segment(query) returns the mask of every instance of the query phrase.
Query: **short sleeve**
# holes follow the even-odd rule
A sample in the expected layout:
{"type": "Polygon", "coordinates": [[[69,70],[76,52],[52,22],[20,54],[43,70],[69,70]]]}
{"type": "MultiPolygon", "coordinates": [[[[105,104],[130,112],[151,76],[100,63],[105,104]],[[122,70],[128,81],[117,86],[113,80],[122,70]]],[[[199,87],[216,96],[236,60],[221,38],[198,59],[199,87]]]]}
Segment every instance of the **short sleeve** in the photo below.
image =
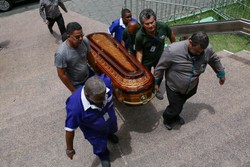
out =
{"type": "MultiPolygon", "coordinates": [[[[138,34],[137,32],[135,42],[136,51],[138,51],[142,50],[142,46],[143,44],[142,45],[143,40],[142,42],[142,37],[139,32],[138,34]]],[[[140,31],[140,30],[139,29],[139,31],[140,31]]]]}
{"type": "Polygon", "coordinates": [[[69,98],[66,103],[66,108],[67,116],[66,114],[65,128],[63,128],[67,131],[73,131],[78,128],[79,124],[80,123],[78,118],[76,114],[72,108],[72,104],[71,103],[70,98],[69,98]]]}
{"type": "Polygon", "coordinates": [[[59,68],[66,68],[67,66],[66,59],[65,61],[65,56],[62,56],[64,55],[58,52],[56,52],[55,55],[55,66],[59,68]]]}
{"type": "Polygon", "coordinates": [[[87,49],[87,53],[89,53],[91,48],[89,44],[88,38],[84,37],[83,39],[83,43],[86,45],[87,49]]]}
{"type": "Polygon", "coordinates": [[[109,28],[109,32],[112,34],[115,32],[118,26],[116,22],[117,21],[113,21],[109,28]]]}

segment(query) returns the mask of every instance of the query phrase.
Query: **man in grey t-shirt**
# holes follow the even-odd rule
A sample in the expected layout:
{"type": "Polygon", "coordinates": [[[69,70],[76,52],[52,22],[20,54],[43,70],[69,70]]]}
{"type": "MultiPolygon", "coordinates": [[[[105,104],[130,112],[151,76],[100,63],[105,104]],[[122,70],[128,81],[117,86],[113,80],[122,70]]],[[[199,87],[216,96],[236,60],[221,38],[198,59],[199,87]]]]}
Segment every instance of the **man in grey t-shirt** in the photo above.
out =
{"type": "Polygon", "coordinates": [[[58,48],[55,54],[55,66],[57,67],[57,71],[58,75],[61,80],[69,90],[73,93],[78,87],[83,85],[89,76],[89,68],[87,64],[87,55],[90,54],[90,47],[88,43],[88,39],[83,35],[82,28],[80,24],[76,22],[72,22],[67,25],[67,40],[62,43],[58,48]]]}

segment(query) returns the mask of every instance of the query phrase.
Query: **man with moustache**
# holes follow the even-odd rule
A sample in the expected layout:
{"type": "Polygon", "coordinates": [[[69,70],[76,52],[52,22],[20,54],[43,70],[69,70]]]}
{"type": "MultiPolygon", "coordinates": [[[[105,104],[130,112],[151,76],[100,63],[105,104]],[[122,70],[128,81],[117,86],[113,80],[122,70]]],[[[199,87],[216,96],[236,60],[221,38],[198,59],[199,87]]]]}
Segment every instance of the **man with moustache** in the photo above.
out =
{"type": "Polygon", "coordinates": [[[167,95],[169,103],[165,110],[163,114],[164,124],[167,129],[170,130],[172,129],[174,123],[185,124],[184,119],[180,115],[181,111],[182,113],[183,106],[187,100],[191,97],[196,94],[198,86],[199,80],[199,76],[204,73],[207,65],[210,65],[216,74],[219,79],[219,84],[223,85],[226,79],[224,69],[218,56],[209,45],[209,39],[206,33],[202,31],[194,33],[189,39],[171,44],[165,49],[155,69],[154,74],[156,84],[154,89],[158,89],[159,83],[165,73],[166,83],[165,81],[167,95]]]}
{"type": "Polygon", "coordinates": [[[55,65],[57,68],[57,72],[59,77],[66,87],[73,93],[78,87],[82,86],[89,77],[93,73],[90,69],[87,64],[87,55],[90,54],[90,47],[88,41],[88,39],[84,36],[81,25],[76,22],[72,22],[67,25],[67,40],[62,43],[58,48],[55,54],[55,65]]]}
{"type": "MultiPolygon", "coordinates": [[[[137,32],[136,37],[135,43],[136,51],[136,56],[137,60],[143,64],[147,69],[151,71],[151,68],[156,66],[159,60],[164,49],[165,41],[168,37],[171,43],[175,42],[175,36],[172,30],[168,27],[166,23],[160,22],[156,20],[156,16],[155,12],[151,9],[145,9],[143,10],[142,10],[139,16],[140,22],[142,26],[142,28],[137,32]]],[[[161,100],[163,99],[163,94],[158,90],[156,93],[156,97],[161,100]]]]}

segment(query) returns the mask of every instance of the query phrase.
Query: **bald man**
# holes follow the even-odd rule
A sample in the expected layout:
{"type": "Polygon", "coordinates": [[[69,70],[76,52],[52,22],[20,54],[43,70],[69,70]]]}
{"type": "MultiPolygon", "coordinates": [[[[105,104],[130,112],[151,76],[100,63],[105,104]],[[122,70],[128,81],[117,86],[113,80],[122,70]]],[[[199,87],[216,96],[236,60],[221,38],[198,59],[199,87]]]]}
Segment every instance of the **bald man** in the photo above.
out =
{"type": "Polygon", "coordinates": [[[140,29],[140,24],[136,22],[132,21],[131,20],[128,24],[127,28],[125,28],[124,32],[123,30],[123,34],[121,44],[128,49],[129,53],[133,54],[134,56],[136,55],[135,44],[135,39],[137,31],[140,29]]]}

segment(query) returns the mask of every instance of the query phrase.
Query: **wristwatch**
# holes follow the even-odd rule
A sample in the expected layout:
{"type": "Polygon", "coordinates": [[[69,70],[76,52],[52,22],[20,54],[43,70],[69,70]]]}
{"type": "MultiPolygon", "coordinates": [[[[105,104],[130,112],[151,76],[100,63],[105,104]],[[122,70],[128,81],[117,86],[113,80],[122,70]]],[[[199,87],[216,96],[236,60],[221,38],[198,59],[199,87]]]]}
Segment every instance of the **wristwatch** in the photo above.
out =
{"type": "Polygon", "coordinates": [[[74,149],[70,150],[66,149],[66,153],[67,155],[71,154],[75,154],[75,150],[74,149]]]}

